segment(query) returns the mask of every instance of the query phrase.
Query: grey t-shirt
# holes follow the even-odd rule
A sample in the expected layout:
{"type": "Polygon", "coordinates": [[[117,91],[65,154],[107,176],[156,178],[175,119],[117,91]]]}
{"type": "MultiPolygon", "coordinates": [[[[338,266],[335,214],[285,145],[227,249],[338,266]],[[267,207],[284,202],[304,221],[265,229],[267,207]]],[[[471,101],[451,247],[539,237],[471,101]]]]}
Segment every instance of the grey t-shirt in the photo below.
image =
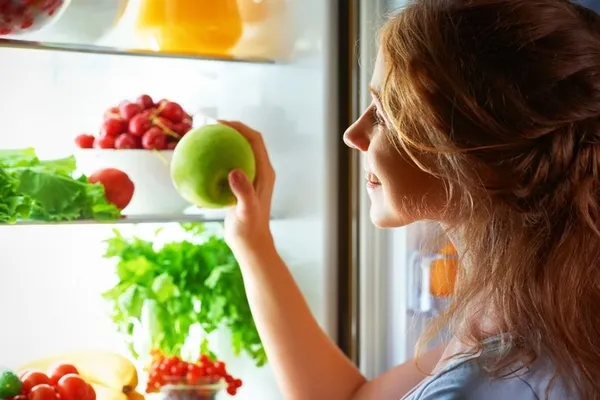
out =
{"type": "Polygon", "coordinates": [[[493,357],[507,350],[500,337],[489,339],[484,345],[483,352],[479,355],[459,359],[452,361],[436,375],[429,377],[404,397],[403,400],[526,400],[577,400],[578,396],[567,392],[560,378],[554,380],[551,386],[548,385],[554,376],[554,370],[551,363],[545,357],[540,357],[528,368],[511,373],[502,378],[493,378],[488,375],[482,366],[481,359],[487,357],[493,357]],[[545,397],[548,387],[550,387],[549,397],[545,397]]]}

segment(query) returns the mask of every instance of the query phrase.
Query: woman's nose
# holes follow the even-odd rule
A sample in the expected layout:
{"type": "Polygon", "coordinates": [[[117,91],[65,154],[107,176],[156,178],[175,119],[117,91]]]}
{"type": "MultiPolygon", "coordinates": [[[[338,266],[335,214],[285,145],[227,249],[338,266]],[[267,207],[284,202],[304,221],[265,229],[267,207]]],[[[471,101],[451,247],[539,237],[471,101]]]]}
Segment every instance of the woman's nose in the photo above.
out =
{"type": "Polygon", "coordinates": [[[360,118],[346,130],[343,136],[344,143],[349,147],[356,149],[363,152],[366,152],[369,146],[369,137],[368,133],[365,128],[364,123],[360,118]]]}

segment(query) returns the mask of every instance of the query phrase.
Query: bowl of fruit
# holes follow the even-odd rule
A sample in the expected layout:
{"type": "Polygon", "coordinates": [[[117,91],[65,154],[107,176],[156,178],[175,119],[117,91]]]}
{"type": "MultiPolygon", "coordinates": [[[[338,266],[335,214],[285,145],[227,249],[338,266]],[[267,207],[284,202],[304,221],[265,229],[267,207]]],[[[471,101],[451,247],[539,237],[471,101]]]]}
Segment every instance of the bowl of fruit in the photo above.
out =
{"type": "Polygon", "coordinates": [[[162,353],[154,352],[153,360],[148,372],[147,393],[155,393],[156,398],[162,400],[214,400],[219,393],[225,391],[232,396],[236,395],[242,384],[241,380],[233,377],[227,370],[225,364],[220,361],[213,360],[207,355],[201,355],[197,362],[187,362],[176,356],[166,358],[162,353]]]}
{"type": "Polygon", "coordinates": [[[13,38],[21,38],[22,35],[26,35],[47,28],[59,19],[69,4],[71,0],[0,0],[0,37],[13,38]]]}
{"type": "Polygon", "coordinates": [[[125,173],[133,182],[135,190],[131,200],[124,211],[125,214],[166,214],[181,213],[191,204],[181,197],[173,185],[170,174],[170,164],[174,148],[182,137],[192,129],[193,119],[178,103],[166,100],[155,103],[149,95],[142,95],[135,101],[123,101],[117,107],[112,107],[104,113],[103,122],[97,134],[85,133],[76,137],[75,143],[79,149],[75,154],[78,167],[83,174],[90,175],[101,169],[116,169],[125,173]]]}

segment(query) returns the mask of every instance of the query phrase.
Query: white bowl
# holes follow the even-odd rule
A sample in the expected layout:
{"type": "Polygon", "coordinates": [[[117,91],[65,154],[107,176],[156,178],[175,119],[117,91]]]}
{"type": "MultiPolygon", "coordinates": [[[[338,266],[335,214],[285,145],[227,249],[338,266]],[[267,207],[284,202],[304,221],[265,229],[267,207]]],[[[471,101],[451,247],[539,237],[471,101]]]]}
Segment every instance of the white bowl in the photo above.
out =
{"type": "Polygon", "coordinates": [[[158,215],[183,214],[184,210],[189,207],[190,203],[181,197],[173,185],[170,174],[170,164],[173,152],[172,150],[161,151],[141,150],[116,150],[82,149],[75,153],[78,170],[87,176],[102,168],[114,168],[125,172],[133,182],[135,186],[134,194],[130,204],[122,212],[126,215],[158,215]]]}
{"type": "MultiPolygon", "coordinates": [[[[20,26],[26,19],[21,16],[13,19],[9,22],[2,23],[4,16],[0,14],[0,24],[4,28],[8,28],[12,31],[6,35],[0,35],[0,37],[11,39],[30,40],[34,40],[34,34],[50,27],[60,19],[68,7],[71,0],[60,0],[54,9],[51,13],[44,8],[44,2],[35,2],[27,6],[28,16],[32,18],[32,24],[25,27],[20,26]]],[[[16,0],[8,0],[8,3],[19,4],[16,0]]]]}
{"type": "Polygon", "coordinates": [[[113,28],[117,25],[124,13],[128,4],[128,0],[70,0],[70,3],[59,20],[47,29],[44,29],[35,35],[35,40],[43,42],[75,44],[94,44],[101,39],[113,28]]]}

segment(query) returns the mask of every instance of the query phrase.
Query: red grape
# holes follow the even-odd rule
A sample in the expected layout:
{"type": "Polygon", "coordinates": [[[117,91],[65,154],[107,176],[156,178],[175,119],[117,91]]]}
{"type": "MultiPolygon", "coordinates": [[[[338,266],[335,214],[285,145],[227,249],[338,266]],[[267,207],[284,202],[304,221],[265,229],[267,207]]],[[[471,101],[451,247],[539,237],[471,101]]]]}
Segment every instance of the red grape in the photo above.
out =
{"type": "Polygon", "coordinates": [[[162,131],[167,132],[173,132],[174,134],[174,123],[167,119],[163,117],[158,117],[154,119],[154,125],[155,125],[162,129],[162,131]]]}
{"type": "Polygon", "coordinates": [[[142,110],[142,108],[139,104],[135,103],[127,102],[122,102],[119,107],[120,114],[122,118],[128,121],[132,119],[135,115],[139,114],[142,110]]]}
{"type": "Polygon", "coordinates": [[[95,140],[94,145],[95,148],[106,149],[114,149],[115,145],[115,138],[111,136],[101,136],[95,140]]]}
{"type": "Polygon", "coordinates": [[[153,127],[144,134],[142,140],[142,145],[144,149],[151,149],[162,150],[167,148],[167,137],[159,128],[153,127]]]}
{"type": "Polygon", "coordinates": [[[176,147],[178,143],[179,142],[168,142],[167,147],[167,149],[172,150],[174,150],[176,147]]]}
{"type": "Polygon", "coordinates": [[[154,104],[153,100],[149,95],[145,94],[143,94],[136,99],[136,103],[143,109],[148,109],[154,106],[154,104]]]}
{"type": "Polygon", "coordinates": [[[138,143],[139,143],[137,139],[133,136],[130,134],[124,133],[126,134],[122,134],[116,138],[114,145],[116,149],[135,149],[139,147],[138,143]]]}
{"type": "Polygon", "coordinates": [[[101,136],[109,136],[114,138],[121,134],[126,132],[127,128],[127,122],[120,119],[110,118],[105,120],[101,128],[101,136]]]}
{"type": "Polygon", "coordinates": [[[78,147],[82,149],[88,149],[93,148],[94,144],[95,138],[93,135],[87,134],[80,134],[75,138],[75,142],[78,147]]]}
{"type": "Polygon", "coordinates": [[[130,120],[129,125],[129,132],[133,135],[141,137],[147,131],[152,127],[152,123],[148,116],[141,113],[136,115],[130,120]]]}
{"type": "Polygon", "coordinates": [[[174,123],[178,123],[182,121],[184,117],[185,113],[182,107],[178,103],[172,102],[166,102],[159,115],[169,120],[174,123]]]}

